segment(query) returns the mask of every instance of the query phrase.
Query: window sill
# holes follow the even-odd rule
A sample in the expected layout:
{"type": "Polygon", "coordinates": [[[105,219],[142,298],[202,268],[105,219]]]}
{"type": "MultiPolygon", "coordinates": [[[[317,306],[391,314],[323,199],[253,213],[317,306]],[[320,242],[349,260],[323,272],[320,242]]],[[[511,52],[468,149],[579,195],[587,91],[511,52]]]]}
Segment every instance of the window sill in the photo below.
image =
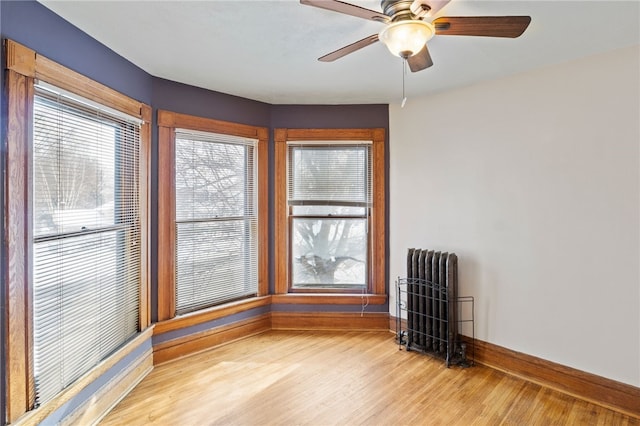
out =
{"type": "Polygon", "coordinates": [[[354,293],[350,294],[342,293],[315,293],[311,294],[307,293],[291,293],[287,294],[279,294],[271,296],[271,304],[321,304],[344,305],[357,305],[362,303],[363,297],[371,305],[381,305],[387,303],[387,296],[383,294],[366,294],[354,293]]]}
{"type": "Polygon", "coordinates": [[[221,318],[259,307],[270,305],[272,296],[261,296],[229,303],[175,317],[171,319],[159,322],[155,324],[154,335],[162,334],[171,331],[185,328],[221,318]]]}
{"type": "Polygon", "coordinates": [[[99,378],[120,361],[144,343],[151,339],[154,326],[152,325],[141,332],[113,354],[104,360],[52,399],[39,407],[28,412],[18,419],[16,425],[24,425],[39,424],[47,419],[47,417],[66,404],[79,394],[89,385],[99,378]]]}

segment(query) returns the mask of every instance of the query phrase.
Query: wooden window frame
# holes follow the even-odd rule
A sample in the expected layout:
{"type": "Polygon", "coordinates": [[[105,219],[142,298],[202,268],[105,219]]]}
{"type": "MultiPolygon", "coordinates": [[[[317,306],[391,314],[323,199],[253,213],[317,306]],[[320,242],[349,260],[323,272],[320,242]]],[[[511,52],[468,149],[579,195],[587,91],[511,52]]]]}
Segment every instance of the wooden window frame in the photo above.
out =
{"type": "Polygon", "coordinates": [[[149,296],[150,292],[149,231],[151,120],[151,107],[133,99],[59,64],[12,40],[5,40],[6,63],[4,77],[7,96],[7,111],[4,168],[6,172],[5,186],[4,221],[5,238],[4,247],[6,258],[2,260],[5,285],[5,322],[6,422],[11,423],[25,419],[29,422],[41,421],[76,395],[86,386],[106,371],[105,367],[123,359],[132,349],[140,344],[143,336],[149,339],[150,317],[149,296]],[[33,118],[34,84],[37,79],[142,120],[140,148],[140,166],[141,272],[139,320],[141,334],[53,399],[34,410],[35,388],[33,373],[33,318],[31,275],[32,255],[31,251],[33,210],[32,206],[31,143],[33,136],[33,118]]]}
{"type": "Polygon", "coordinates": [[[158,180],[158,300],[157,312],[158,321],[156,333],[188,327],[222,317],[269,304],[268,291],[268,140],[269,132],[267,128],[247,125],[188,115],[159,109],[157,113],[158,135],[158,161],[159,165],[158,180]],[[175,267],[175,254],[176,250],[175,229],[176,202],[175,197],[175,137],[176,129],[194,130],[258,139],[257,151],[258,155],[257,168],[258,218],[258,293],[257,297],[219,305],[178,316],[175,315],[176,306],[175,297],[176,286],[175,267]]]}
{"type": "Polygon", "coordinates": [[[294,129],[280,128],[274,130],[275,150],[275,207],[274,211],[275,219],[274,233],[275,237],[275,293],[272,297],[272,303],[280,304],[360,304],[365,296],[369,304],[383,304],[387,302],[386,285],[386,270],[385,187],[385,132],[384,128],[360,129],[294,129]],[[373,205],[371,209],[370,263],[369,268],[369,294],[337,292],[290,292],[289,243],[289,221],[287,199],[287,142],[303,142],[305,141],[370,141],[372,145],[372,159],[373,205]]]}

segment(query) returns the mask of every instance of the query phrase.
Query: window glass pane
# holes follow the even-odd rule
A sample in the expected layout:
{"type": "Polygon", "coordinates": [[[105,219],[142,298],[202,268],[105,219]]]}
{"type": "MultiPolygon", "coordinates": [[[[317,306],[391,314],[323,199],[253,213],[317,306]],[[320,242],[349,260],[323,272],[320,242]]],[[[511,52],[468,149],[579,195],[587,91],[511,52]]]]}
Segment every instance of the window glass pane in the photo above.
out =
{"type": "Polygon", "coordinates": [[[115,164],[115,155],[116,127],[113,123],[57,103],[40,96],[34,106],[34,231],[35,236],[81,231],[114,224],[115,164]]]}
{"type": "Polygon", "coordinates": [[[245,188],[252,186],[252,174],[247,173],[248,167],[252,167],[252,153],[253,147],[249,146],[176,138],[176,220],[182,220],[242,216],[254,207],[251,199],[247,199],[245,188]]]}
{"type": "Polygon", "coordinates": [[[181,314],[241,298],[256,295],[258,290],[257,237],[257,196],[254,183],[256,174],[255,141],[210,133],[183,131],[176,131],[176,313],[181,314]]]}
{"type": "Polygon", "coordinates": [[[119,267],[126,256],[126,246],[131,237],[123,230],[41,242],[34,245],[34,333],[35,375],[38,386],[38,402],[47,401],[98,363],[138,331],[138,313],[137,272],[134,267],[128,270],[119,267]]]}
{"type": "Polygon", "coordinates": [[[179,313],[188,312],[222,302],[255,295],[257,291],[257,249],[253,237],[257,230],[257,219],[241,219],[210,222],[180,223],[177,227],[176,255],[177,259],[177,282],[176,303],[179,313]]]}
{"type": "Polygon", "coordinates": [[[293,288],[315,287],[340,288],[365,287],[367,282],[367,219],[309,219],[293,218],[292,223],[292,239],[291,250],[293,283],[293,288]]]}
{"type": "Polygon", "coordinates": [[[328,147],[318,146],[291,146],[289,158],[290,166],[289,199],[293,201],[307,200],[328,201],[338,201],[356,203],[366,203],[370,201],[370,188],[368,164],[369,146],[328,147]]]}

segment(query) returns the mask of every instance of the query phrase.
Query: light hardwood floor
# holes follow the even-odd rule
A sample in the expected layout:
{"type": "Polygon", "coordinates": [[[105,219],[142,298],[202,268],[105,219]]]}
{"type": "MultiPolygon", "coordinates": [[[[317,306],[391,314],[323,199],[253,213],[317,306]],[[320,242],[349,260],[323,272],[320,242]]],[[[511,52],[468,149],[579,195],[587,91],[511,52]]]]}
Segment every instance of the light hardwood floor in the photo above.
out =
{"type": "Polygon", "coordinates": [[[99,425],[109,425],[393,425],[640,425],[640,420],[562,394],[482,366],[446,368],[441,360],[399,349],[391,332],[311,332],[271,331],[204,352],[157,366],[99,425]]]}

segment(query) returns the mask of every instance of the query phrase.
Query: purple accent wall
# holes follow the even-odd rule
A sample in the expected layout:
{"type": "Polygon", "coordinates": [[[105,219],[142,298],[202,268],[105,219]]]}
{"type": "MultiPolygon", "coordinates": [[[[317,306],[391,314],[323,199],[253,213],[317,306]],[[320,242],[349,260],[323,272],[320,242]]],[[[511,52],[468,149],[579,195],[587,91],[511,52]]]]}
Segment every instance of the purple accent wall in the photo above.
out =
{"type": "Polygon", "coordinates": [[[151,103],[151,91],[152,79],[150,75],[40,4],[34,1],[10,1],[2,0],[0,3],[2,20],[0,29],[2,38],[9,38],[30,48],[63,65],[142,102],[151,103]]]}
{"type": "Polygon", "coordinates": [[[160,78],[154,77],[152,87],[153,91],[152,104],[155,109],[161,109],[209,118],[262,127],[270,127],[271,105],[265,103],[205,89],[160,78]]]}
{"type": "Polygon", "coordinates": [[[373,104],[369,105],[272,105],[271,116],[271,128],[368,128],[379,127],[384,128],[388,131],[389,126],[388,111],[388,105],[382,104],[373,104]]]}

